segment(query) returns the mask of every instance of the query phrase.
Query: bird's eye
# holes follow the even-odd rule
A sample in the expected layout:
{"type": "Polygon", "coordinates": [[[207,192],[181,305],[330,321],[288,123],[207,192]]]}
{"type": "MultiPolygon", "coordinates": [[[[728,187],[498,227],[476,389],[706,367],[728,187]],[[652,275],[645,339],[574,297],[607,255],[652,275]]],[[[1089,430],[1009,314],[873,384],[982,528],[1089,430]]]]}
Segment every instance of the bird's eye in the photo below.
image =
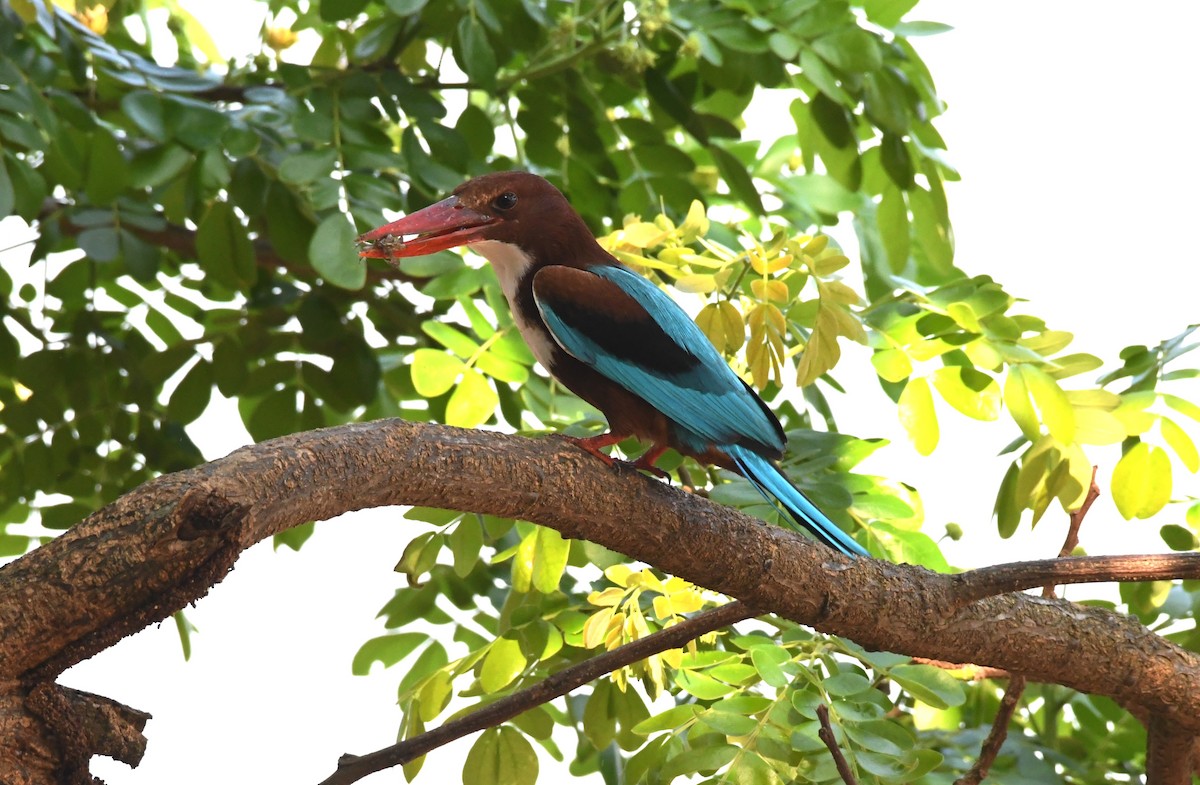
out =
{"type": "Polygon", "coordinates": [[[495,198],[492,203],[493,207],[499,210],[505,211],[509,210],[515,206],[517,202],[517,195],[512,192],[504,192],[495,198]]]}

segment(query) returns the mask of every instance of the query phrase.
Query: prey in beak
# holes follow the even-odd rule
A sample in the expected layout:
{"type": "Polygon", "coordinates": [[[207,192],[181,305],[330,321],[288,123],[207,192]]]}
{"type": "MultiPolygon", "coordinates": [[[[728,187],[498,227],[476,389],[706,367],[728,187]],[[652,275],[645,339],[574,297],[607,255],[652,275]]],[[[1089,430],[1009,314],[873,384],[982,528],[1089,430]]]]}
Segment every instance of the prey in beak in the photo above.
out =
{"type": "Polygon", "coordinates": [[[388,260],[428,254],[486,239],[487,227],[500,219],[495,216],[476,211],[461,204],[457,196],[451,196],[445,199],[383,226],[361,235],[356,239],[360,258],[376,258],[388,260]]]}

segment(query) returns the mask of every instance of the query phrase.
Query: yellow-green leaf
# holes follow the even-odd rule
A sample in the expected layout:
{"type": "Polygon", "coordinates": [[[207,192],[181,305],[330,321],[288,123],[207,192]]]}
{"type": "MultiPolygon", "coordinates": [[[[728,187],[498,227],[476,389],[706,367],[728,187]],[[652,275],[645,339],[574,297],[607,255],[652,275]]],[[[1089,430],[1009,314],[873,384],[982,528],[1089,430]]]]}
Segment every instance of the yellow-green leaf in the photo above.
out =
{"type": "Polygon", "coordinates": [[[1199,422],[1200,422],[1200,405],[1187,400],[1175,395],[1166,393],[1162,393],[1161,398],[1167,406],[1199,422]]]}
{"type": "Polygon", "coordinates": [[[624,243],[639,248],[651,247],[662,242],[669,233],[652,223],[640,222],[627,224],[623,229],[622,239],[624,243]]]}
{"type": "Polygon", "coordinates": [[[936,447],[940,436],[938,423],[931,393],[927,380],[921,376],[910,380],[901,393],[898,403],[898,408],[900,420],[919,454],[930,455],[936,447]]]}
{"type": "Polygon", "coordinates": [[[527,661],[517,641],[503,638],[494,641],[483,661],[480,674],[480,683],[485,693],[493,693],[509,685],[524,669],[527,661]]]}
{"type": "Polygon", "coordinates": [[[452,394],[446,408],[446,424],[467,428],[476,427],[492,416],[499,402],[496,392],[481,374],[473,369],[465,369],[461,381],[452,394]]]}
{"type": "Polygon", "coordinates": [[[682,275],[675,282],[674,286],[682,292],[706,294],[714,291],[717,287],[716,279],[712,274],[702,273],[682,275]]]}
{"type": "Polygon", "coordinates": [[[1075,440],[1075,422],[1074,411],[1067,397],[1056,381],[1039,368],[1032,366],[1025,366],[1023,370],[1024,379],[1040,412],[1042,421],[1055,439],[1064,444],[1075,440]]]}
{"type": "Polygon", "coordinates": [[[1040,436],[1040,425],[1025,382],[1024,373],[1026,366],[1022,365],[1015,365],[1010,368],[1005,383],[1003,392],[1004,402],[1014,420],[1021,430],[1024,436],[1032,442],[1040,436]]]}
{"type": "Polygon", "coordinates": [[[847,266],[850,260],[846,256],[838,254],[832,254],[816,260],[813,266],[813,270],[816,275],[823,276],[827,276],[847,266]]]}
{"type": "Polygon", "coordinates": [[[1125,427],[1120,420],[1110,412],[1099,408],[1085,407],[1081,408],[1077,407],[1075,411],[1076,429],[1075,439],[1080,444],[1101,445],[1120,443],[1127,435],[1125,427]]]}
{"type": "Polygon", "coordinates": [[[875,352],[871,358],[871,362],[878,375],[886,381],[894,383],[905,380],[912,374],[913,368],[911,361],[903,350],[892,348],[875,352]]]}
{"type": "Polygon", "coordinates": [[[933,384],[945,400],[958,411],[971,418],[984,421],[996,420],[999,416],[1001,395],[999,387],[991,377],[973,369],[954,366],[949,366],[938,369],[933,375],[933,384]]]}
{"type": "Polygon", "coordinates": [[[464,369],[464,362],[447,352],[429,348],[421,348],[414,351],[411,370],[414,388],[423,397],[429,398],[440,396],[452,388],[459,375],[464,369]]]}
{"type": "Polygon", "coordinates": [[[557,590],[559,581],[566,566],[570,548],[570,541],[565,539],[554,529],[539,526],[536,530],[536,545],[532,573],[532,585],[540,592],[546,595],[557,590]]]}
{"type": "Polygon", "coordinates": [[[533,785],[538,776],[538,759],[530,743],[521,732],[513,728],[505,726],[498,728],[489,728],[483,732],[467,754],[463,768],[463,782],[472,785],[533,785]]]}
{"type": "Polygon", "coordinates": [[[1163,449],[1140,442],[1126,452],[1114,469],[1112,477],[1112,488],[1113,498],[1121,515],[1128,520],[1135,517],[1144,519],[1153,516],[1170,500],[1171,474],[1169,459],[1163,449]]]}
{"type": "Polygon", "coordinates": [[[706,235],[709,229],[709,223],[703,203],[698,200],[693,200],[689,208],[686,218],[679,228],[680,240],[685,245],[691,244],[698,237],[706,235]]]}
{"type": "Polygon", "coordinates": [[[745,325],[740,311],[729,301],[716,302],[705,306],[696,317],[697,324],[718,350],[723,353],[732,353],[741,347],[745,340],[745,325]]]}
{"type": "Polygon", "coordinates": [[[1173,421],[1165,417],[1160,417],[1160,431],[1164,439],[1176,454],[1187,469],[1194,474],[1200,468],[1200,457],[1195,444],[1185,431],[1173,421]]]}

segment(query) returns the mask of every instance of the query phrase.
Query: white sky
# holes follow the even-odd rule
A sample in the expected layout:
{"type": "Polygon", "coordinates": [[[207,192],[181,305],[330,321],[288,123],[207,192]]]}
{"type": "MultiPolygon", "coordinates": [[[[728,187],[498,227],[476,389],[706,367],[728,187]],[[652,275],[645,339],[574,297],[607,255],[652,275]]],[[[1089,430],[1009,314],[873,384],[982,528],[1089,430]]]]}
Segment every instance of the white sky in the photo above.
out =
{"type": "MultiPolygon", "coordinates": [[[[1195,31],[1200,28],[1200,3],[1162,0],[1136,5],[1078,0],[924,1],[910,17],[948,22],[958,29],[945,35],[915,40],[951,110],[937,123],[965,180],[949,189],[961,268],[993,275],[1012,293],[1031,299],[1027,310],[1081,336],[1077,347],[1111,360],[1127,342],[1157,342],[1200,320],[1198,254],[1191,232],[1199,205],[1200,149],[1196,142],[1195,31]]],[[[378,670],[366,679],[350,676],[350,659],[362,641],[384,632],[374,615],[402,579],[391,571],[413,529],[393,511],[377,511],[322,524],[301,553],[273,553],[265,543],[246,552],[231,575],[188,614],[197,627],[192,662],[183,663],[173,624],[144,631],[70,671],[63,681],[151,712],[148,755],[138,769],[98,759],[92,771],[109,783],[318,782],[329,774],[341,752],[366,752],[392,742],[399,718],[393,691],[403,672],[378,670]]],[[[861,436],[888,436],[894,444],[868,468],[916,484],[928,508],[927,532],[937,537],[943,521],[959,521],[968,532],[967,541],[947,547],[952,562],[965,566],[1052,555],[1059,548],[1064,517],[1051,510],[1031,538],[1026,523],[1013,541],[998,543],[990,517],[993,495],[1006,462],[990,458],[1014,431],[943,413],[943,444],[931,459],[918,458],[906,445],[891,403],[876,389],[863,352],[850,352],[838,377],[857,392],[853,400],[837,401],[841,428],[861,436]]],[[[1097,553],[1160,550],[1157,525],[1122,522],[1106,497],[1093,511],[1084,530],[1084,546],[1097,553]]],[[[418,782],[459,782],[464,743],[432,754],[418,782]]],[[[1200,495],[1196,477],[1177,474],[1177,493],[1200,495]]],[[[204,440],[207,457],[219,457],[238,444],[233,437],[227,444],[204,440]]],[[[1098,453],[1106,480],[1116,454],[1098,453]]],[[[227,14],[229,2],[210,2],[205,10],[227,14]]],[[[548,771],[543,758],[543,782],[567,780],[548,771]]],[[[401,781],[398,771],[366,781],[401,781]]]]}

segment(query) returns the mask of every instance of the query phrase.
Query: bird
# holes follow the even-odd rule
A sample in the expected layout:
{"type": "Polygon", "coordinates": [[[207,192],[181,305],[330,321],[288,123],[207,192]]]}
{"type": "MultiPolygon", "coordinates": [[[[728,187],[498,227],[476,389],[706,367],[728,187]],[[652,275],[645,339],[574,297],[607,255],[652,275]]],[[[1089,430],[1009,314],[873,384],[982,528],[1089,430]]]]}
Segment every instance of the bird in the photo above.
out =
{"type": "Polygon", "coordinates": [[[786,478],[778,464],[787,446],[781,423],[759,396],[732,369],[687,313],[665,291],[606,252],[562,193],[545,178],[522,170],[485,174],[466,181],[444,199],[358,237],[359,256],[389,261],[464,246],[486,258],[493,267],[518,329],[538,362],[559,382],[600,411],[608,421],[608,433],[571,440],[611,466],[615,460],[601,450],[633,436],[651,445],[632,465],[664,478],[668,476],[654,464],[669,449],[744,476],[767,501],[782,506],[789,519],[829,548],[848,556],[869,556],[868,552],[830,519],[786,478]]]}

